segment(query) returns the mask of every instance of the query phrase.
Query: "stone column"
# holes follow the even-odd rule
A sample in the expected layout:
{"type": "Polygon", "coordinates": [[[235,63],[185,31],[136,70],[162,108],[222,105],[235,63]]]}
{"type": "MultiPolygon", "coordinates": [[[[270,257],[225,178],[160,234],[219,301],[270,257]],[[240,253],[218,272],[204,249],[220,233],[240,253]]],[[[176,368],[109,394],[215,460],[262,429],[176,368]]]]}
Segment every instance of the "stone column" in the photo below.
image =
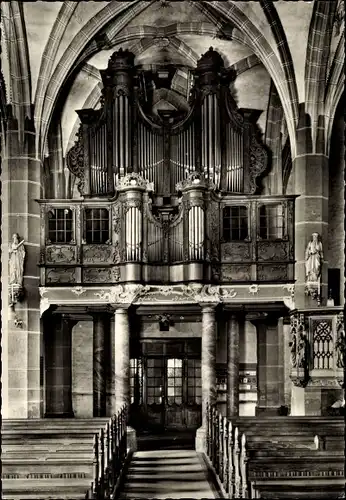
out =
{"type": "Polygon", "coordinates": [[[59,314],[48,317],[45,324],[46,362],[46,408],[45,417],[51,418],[56,417],[73,417],[72,402],[72,340],[71,336],[72,328],[75,323],[70,320],[68,316],[59,314]]]}
{"type": "Polygon", "coordinates": [[[41,174],[42,164],[35,151],[35,134],[33,126],[33,120],[19,121],[9,112],[6,135],[2,139],[1,207],[2,211],[2,242],[1,246],[2,256],[2,358],[2,417],[15,419],[22,418],[42,418],[41,408],[43,404],[40,382],[40,364],[42,337],[40,326],[39,294],[38,290],[39,278],[39,270],[38,266],[40,249],[40,209],[35,200],[43,197],[42,191],[41,174]],[[25,292],[23,300],[15,305],[15,311],[10,311],[8,294],[9,278],[8,272],[9,248],[13,233],[19,233],[20,240],[24,239],[25,251],[23,285],[25,292]]]}
{"type": "MultiPolygon", "coordinates": [[[[115,411],[119,411],[125,404],[129,409],[130,405],[130,385],[129,381],[130,371],[130,331],[128,309],[126,308],[118,308],[115,312],[115,322],[114,333],[115,337],[114,342],[114,357],[115,411]]],[[[133,451],[137,450],[136,435],[135,430],[128,426],[127,429],[127,447],[133,451]]]]}
{"type": "Polygon", "coordinates": [[[202,306],[202,347],[201,360],[202,382],[202,427],[197,430],[196,437],[196,451],[205,451],[206,449],[207,412],[207,406],[216,403],[216,337],[216,329],[215,306],[202,306]]]}
{"type": "Polygon", "coordinates": [[[129,365],[130,361],[129,354],[129,335],[130,337],[129,325],[128,310],[124,308],[118,308],[115,312],[115,331],[114,354],[115,376],[115,410],[116,412],[121,409],[124,405],[129,405],[130,401],[129,378],[129,373],[130,369],[129,365]]]}
{"type": "Polygon", "coordinates": [[[109,366],[109,360],[107,354],[109,351],[109,340],[108,336],[109,328],[107,331],[106,317],[101,313],[93,314],[93,417],[106,417],[106,379],[109,366]]]}
{"type": "Polygon", "coordinates": [[[256,410],[256,415],[279,415],[279,409],[284,403],[284,371],[282,359],[279,346],[279,338],[278,317],[262,318],[251,321],[255,324],[257,331],[257,378],[258,398],[256,410]]]}
{"type": "Polygon", "coordinates": [[[238,319],[235,315],[231,315],[227,323],[227,418],[239,416],[239,324],[238,319]]]}
{"type": "Polygon", "coordinates": [[[304,114],[304,106],[302,103],[297,131],[297,155],[292,160],[292,170],[293,176],[292,191],[299,196],[295,202],[295,277],[296,281],[295,288],[295,300],[297,308],[316,307],[318,303],[310,297],[305,295],[305,250],[313,232],[318,232],[322,239],[324,258],[322,265],[321,285],[322,305],[326,304],[328,292],[327,284],[328,276],[328,211],[329,181],[328,158],[324,153],[324,142],[322,136],[318,142],[316,152],[312,146],[311,129],[308,115],[304,114]]]}

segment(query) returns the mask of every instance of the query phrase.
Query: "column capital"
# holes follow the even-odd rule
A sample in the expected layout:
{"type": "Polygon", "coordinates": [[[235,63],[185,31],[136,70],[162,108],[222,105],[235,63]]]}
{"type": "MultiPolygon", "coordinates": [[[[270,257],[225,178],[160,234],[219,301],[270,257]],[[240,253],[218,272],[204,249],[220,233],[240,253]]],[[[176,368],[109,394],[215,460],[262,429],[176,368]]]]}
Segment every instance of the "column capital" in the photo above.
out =
{"type": "Polygon", "coordinates": [[[128,310],[131,304],[124,304],[120,306],[117,305],[114,309],[114,314],[119,314],[128,315],[128,310]]]}
{"type": "Polygon", "coordinates": [[[206,312],[214,313],[218,305],[218,303],[199,303],[200,306],[202,310],[202,313],[208,313],[206,312]]]}

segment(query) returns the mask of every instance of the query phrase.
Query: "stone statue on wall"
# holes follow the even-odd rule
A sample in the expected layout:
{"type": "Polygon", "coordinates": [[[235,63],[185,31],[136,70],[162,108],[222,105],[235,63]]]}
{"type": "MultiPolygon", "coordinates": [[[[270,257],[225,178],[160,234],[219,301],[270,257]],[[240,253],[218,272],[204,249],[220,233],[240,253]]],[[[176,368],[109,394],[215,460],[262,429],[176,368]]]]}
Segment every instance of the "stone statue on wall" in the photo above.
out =
{"type": "Polygon", "coordinates": [[[323,249],[319,234],[315,232],[316,233],[312,233],[312,237],[307,246],[305,253],[306,282],[316,282],[319,280],[321,273],[321,268],[323,257],[323,249]]]}
{"type": "Polygon", "coordinates": [[[23,282],[24,264],[25,254],[24,239],[21,241],[19,241],[19,236],[16,232],[12,237],[12,242],[9,249],[9,285],[17,285],[21,287],[23,282]]]}

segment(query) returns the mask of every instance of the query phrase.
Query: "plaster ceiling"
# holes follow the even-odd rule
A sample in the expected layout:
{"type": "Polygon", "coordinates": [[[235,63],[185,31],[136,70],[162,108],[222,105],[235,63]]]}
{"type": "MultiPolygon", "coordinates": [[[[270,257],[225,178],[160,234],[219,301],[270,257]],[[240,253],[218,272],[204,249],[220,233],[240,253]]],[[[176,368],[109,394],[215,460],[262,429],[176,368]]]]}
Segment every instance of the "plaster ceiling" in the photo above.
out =
{"type": "Polygon", "coordinates": [[[152,4],[128,24],[129,28],[134,26],[145,25],[149,25],[159,27],[165,26],[168,24],[187,22],[209,22],[209,20],[196,6],[193,2],[186,1],[180,2],[162,2],[159,0],[152,4]]]}

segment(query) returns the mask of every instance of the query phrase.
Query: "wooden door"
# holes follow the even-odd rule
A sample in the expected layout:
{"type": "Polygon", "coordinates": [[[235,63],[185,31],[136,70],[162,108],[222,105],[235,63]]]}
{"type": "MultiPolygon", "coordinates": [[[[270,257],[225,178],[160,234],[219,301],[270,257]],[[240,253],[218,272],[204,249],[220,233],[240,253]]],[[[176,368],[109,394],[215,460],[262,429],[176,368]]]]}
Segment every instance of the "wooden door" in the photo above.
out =
{"type": "Polygon", "coordinates": [[[131,360],[131,413],[137,416],[137,428],[146,428],[153,431],[197,429],[201,424],[201,362],[198,346],[186,341],[165,342],[158,340],[154,343],[148,343],[142,347],[142,353],[140,358],[131,360]]]}

